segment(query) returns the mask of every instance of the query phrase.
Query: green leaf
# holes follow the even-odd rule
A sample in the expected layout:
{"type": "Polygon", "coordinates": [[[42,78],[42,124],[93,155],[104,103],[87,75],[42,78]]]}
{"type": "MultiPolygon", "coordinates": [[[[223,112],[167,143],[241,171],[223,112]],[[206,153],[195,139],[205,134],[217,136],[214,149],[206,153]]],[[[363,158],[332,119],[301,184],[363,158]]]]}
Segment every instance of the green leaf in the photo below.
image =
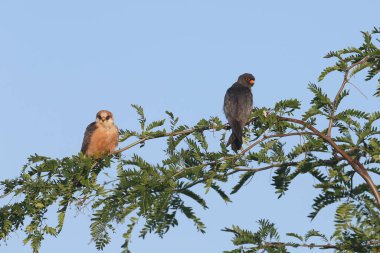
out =
{"type": "Polygon", "coordinates": [[[35,203],[35,207],[39,209],[44,208],[44,205],[42,203],[38,202],[39,203],[35,203]]]}
{"type": "Polygon", "coordinates": [[[304,241],[303,237],[295,233],[286,233],[286,235],[292,237],[296,238],[302,242],[304,241]]]}
{"type": "Polygon", "coordinates": [[[226,202],[232,202],[228,196],[217,184],[213,183],[212,182],[211,187],[212,189],[217,192],[222,199],[226,202]]]}
{"type": "Polygon", "coordinates": [[[134,228],[137,223],[138,219],[137,217],[132,217],[131,216],[130,221],[132,223],[128,224],[128,228],[127,232],[123,234],[123,239],[124,237],[125,241],[121,247],[123,249],[122,252],[123,253],[130,253],[129,248],[128,248],[132,233],[134,228]]]}
{"type": "Polygon", "coordinates": [[[181,194],[183,194],[187,196],[195,201],[199,204],[204,208],[208,208],[205,200],[197,194],[192,191],[191,191],[187,189],[183,189],[182,191],[181,189],[181,194]]]}
{"type": "Polygon", "coordinates": [[[328,242],[329,241],[325,235],[316,230],[312,229],[313,230],[308,231],[305,236],[305,241],[306,243],[309,239],[313,237],[317,237],[321,239],[325,242],[328,242]]]}
{"type": "Polygon", "coordinates": [[[134,104],[130,105],[135,109],[139,116],[139,120],[141,129],[143,131],[145,131],[145,125],[146,119],[145,117],[143,108],[141,106],[134,104]]]}
{"type": "Polygon", "coordinates": [[[149,131],[153,129],[164,125],[165,121],[165,119],[162,120],[154,121],[149,124],[146,128],[145,131],[149,131]]]}
{"type": "MultiPolygon", "coordinates": [[[[318,80],[319,82],[323,80],[328,74],[334,71],[340,70],[338,66],[333,66],[331,67],[327,67],[323,70],[318,78],[318,80]]],[[[324,57],[329,58],[333,56],[334,55],[330,53],[331,54],[329,54],[324,57]]]]}
{"type": "Polygon", "coordinates": [[[246,182],[254,176],[255,172],[251,172],[249,171],[247,172],[243,173],[245,174],[240,175],[240,179],[238,183],[234,186],[231,192],[231,194],[233,194],[237,193],[246,182]]]}

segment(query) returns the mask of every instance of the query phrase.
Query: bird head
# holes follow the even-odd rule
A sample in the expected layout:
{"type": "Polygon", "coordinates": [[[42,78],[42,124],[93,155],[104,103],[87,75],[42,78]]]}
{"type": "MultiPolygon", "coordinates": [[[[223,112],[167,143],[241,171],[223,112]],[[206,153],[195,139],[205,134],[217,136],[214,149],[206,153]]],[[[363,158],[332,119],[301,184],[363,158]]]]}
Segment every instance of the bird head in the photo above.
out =
{"type": "Polygon", "coordinates": [[[238,83],[242,84],[243,86],[251,88],[251,86],[252,88],[255,82],[255,78],[252,74],[248,73],[243,73],[245,74],[240,75],[238,79],[238,83]]]}
{"type": "Polygon", "coordinates": [[[101,124],[105,126],[110,126],[114,124],[113,114],[109,111],[105,110],[102,110],[98,112],[96,116],[96,122],[101,124]]]}

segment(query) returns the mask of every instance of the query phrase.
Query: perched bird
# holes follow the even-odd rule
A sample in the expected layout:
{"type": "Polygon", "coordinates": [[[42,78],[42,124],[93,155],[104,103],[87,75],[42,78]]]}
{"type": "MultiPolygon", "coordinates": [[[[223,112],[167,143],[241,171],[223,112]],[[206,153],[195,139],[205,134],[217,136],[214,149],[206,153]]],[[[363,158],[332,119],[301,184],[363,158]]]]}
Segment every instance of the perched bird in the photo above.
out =
{"type": "Polygon", "coordinates": [[[241,148],[243,141],[243,130],[246,123],[251,112],[253,103],[253,98],[251,88],[254,84],[255,78],[251,73],[246,73],[239,76],[238,80],[228,89],[225,95],[224,101],[224,105],[223,109],[230,126],[231,126],[232,132],[227,143],[228,147],[231,143],[231,147],[235,152],[241,148]]]}
{"type": "Polygon", "coordinates": [[[99,158],[105,155],[109,154],[115,150],[118,144],[118,129],[114,122],[113,114],[109,111],[105,110],[102,110],[97,113],[96,117],[96,121],[88,125],[85,132],[82,145],[81,151],[83,154],[97,158],[99,158]]]}

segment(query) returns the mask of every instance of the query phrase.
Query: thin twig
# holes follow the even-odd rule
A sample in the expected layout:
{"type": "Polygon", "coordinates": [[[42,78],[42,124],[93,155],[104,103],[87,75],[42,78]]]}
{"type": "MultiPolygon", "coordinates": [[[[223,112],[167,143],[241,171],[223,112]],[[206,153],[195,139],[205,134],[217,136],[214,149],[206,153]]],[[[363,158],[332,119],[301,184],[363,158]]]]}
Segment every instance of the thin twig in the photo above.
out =
{"type": "MultiPolygon", "coordinates": [[[[180,135],[189,134],[190,134],[197,131],[202,131],[214,129],[218,129],[221,127],[219,126],[214,126],[216,125],[202,128],[193,128],[180,131],[175,131],[157,136],[151,137],[153,136],[148,136],[140,139],[130,144],[125,147],[120,149],[113,152],[111,153],[114,154],[118,154],[148,140],[152,139],[156,139],[164,137],[172,137],[180,135]]],[[[230,127],[226,124],[220,129],[224,129],[228,130],[229,128],[230,127]]]]}
{"type": "Polygon", "coordinates": [[[254,247],[256,249],[261,249],[269,247],[277,247],[281,246],[288,247],[305,247],[310,248],[329,249],[339,249],[339,247],[338,245],[328,244],[303,244],[291,243],[273,242],[266,242],[262,244],[254,247]]]}
{"type": "MultiPolygon", "coordinates": [[[[293,248],[302,247],[306,247],[311,249],[315,248],[324,249],[339,249],[337,250],[344,248],[344,245],[326,243],[328,244],[320,244],[308,243],[310,244],[302,243],[293,243],[273,242],[265,242],[261,244],[253,247],[255,250],[258,249],[264,249],[270,247],[277,247],[281,246],[286,247],[295,247],[293,248]]],[[[366,245],[368,248],[375,249],[380,249],[380,244],[375,242],[370,244],[366,245]]],[[[252,252],[248,250],[247,253],[248,253],[252,252]]]]}
{"type": "MultiPolygon", "coordinates": [[[[123,152],[139,144],[151,139],[156,139],[164,137],[172,137],[185,134],[190,134],[197,131],[213,130],[220,129],[228,130],[232,128],[227,124],[225,124],[221,127],[216,125],[200,128],[195,127],[193,128],[180,131],[174,131],[169,133],[165,133],[157,136],[147,136],[136,141],[130,144],[125,147],[115,151],[110,154],[118,154],[123,152]]],[[[256,118],[254,118],[249,121],[245,124],[247,125],[251,124],[255,119],[256,118]]]]}
{"type": "MultiPolygon", "coordinates": [[[[292,162],[278,163],[266,166],[259,168],[232,168],[231,171],[226,174],[226,176],[229,176],[236,173],[241,172],[259,172],[275,168],[279,168],[285,166],[297,166],[304,161],[299,161],[297,162],[292,162]]],[[[334,159],[315,161],[317,162],[310,162],[315,166],[313,167],[324,166],[327,164],[334,165],[345,159],[342,157],[338,157],[334,159]]],[[[207,180],[205,179],[200,179],[200,180],[193,182],[185,187],[185,189],[188,189],[199,183],[203,183],[207,180]]]]}
{"type": "MultiPolygon", "coordinates": [[[[274,168],[286,167],[293,166],[297,166],[305,161],[301,160],[301,161],[293,162],[276,163],[271,165],[266,166],[259,168],[233,168],[234,171],[257,172],[259,172],[274,168]]],[[[332,165],[336,164],[345,159],[343,157],[339,157],[335,159],[321,160],[314,162],[306,162],[313,165],[313,167],[324,166],[327,164],[332,165]]]]}
{"type": "Polygon", "coordinates": [[[327,131],[327,137],[329,137],[330,139],[331,135],[332,127],[335,116],[335,112],[337,103],[340,95],[344,89],[346,84],[349,82],[349,74],[350,70],[356,66],[361,64],[367,61],[370,57],[368,55],[361,60],[357,62],[350,65],[344,72],[344,76],[343,81],[339,90],[335,97],[335,98],[331,106],[331,111],[329,123],[327,131]]]}
{"type": "Polygon", "coordinates": [[[368,98],[356,85],[351,82],[347,82],[354,87],[364,98],[368,100],[368,98]]]}
{"type": "Polygon", "coordinates": [[[257,145],[270,138],[282,137],[297,136],[310,135],[314,135],[314,133],[312,132],[305,131],[303,132],[298,132],[282,134],[275,134],[267,136],[265,134],[263,138],[256,141],[245,149],[239,154],[238,155],[237,154],[238,158],[242,157],[250,150],[257,145]]]}

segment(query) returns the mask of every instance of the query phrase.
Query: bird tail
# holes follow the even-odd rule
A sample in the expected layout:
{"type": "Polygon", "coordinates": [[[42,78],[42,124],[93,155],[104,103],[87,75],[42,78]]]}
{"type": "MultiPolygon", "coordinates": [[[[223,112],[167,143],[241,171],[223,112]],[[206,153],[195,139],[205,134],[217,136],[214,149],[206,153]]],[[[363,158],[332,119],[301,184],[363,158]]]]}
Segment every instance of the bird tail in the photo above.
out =
{"type": "Polygon", "coordinates": [[[238,121],[232,121],[230,125],[232,129],[232,132],[227,143],[227,146],[231,145],[232,150],[236,151],[241,149],[243,142],[243,129],[239,123],[238,121]]]}

